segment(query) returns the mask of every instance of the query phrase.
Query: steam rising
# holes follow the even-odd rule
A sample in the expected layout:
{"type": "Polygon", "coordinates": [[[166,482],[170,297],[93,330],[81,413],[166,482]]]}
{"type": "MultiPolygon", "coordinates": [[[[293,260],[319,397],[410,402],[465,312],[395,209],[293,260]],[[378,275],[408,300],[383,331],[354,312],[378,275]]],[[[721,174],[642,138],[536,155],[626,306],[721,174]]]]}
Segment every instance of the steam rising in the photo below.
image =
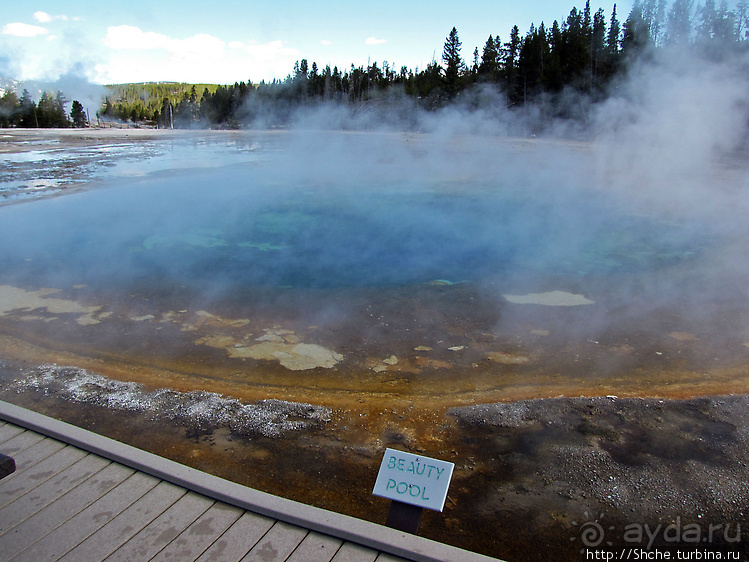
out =
{"type": "MultiPolygon", "coordinates": [[[[420,112],[412,101],[391,98],[373,106],[318,106],[296,113],[294,128],[285,134],[239,132],[247,158],[245,165],[228,158],[225,165],[123,181],[120,187],[4,209],[0,234],[17,242],[1,255],[6,281],[35,279],[35,283],[64,287],[77,283],[135,285],[186,285],[206,295],[220,296],[255,287],[330,288],[419,286],[438,280],[472,283],[481,294],[502,303],[505,295],[569,293],[592,303],[587,330],[604,329],[611,321],[683,302],[685,314],[697,320],[735,300],[746,307],[745,224],[749,178],[746,164],[749,76],[747,55],[718,62],[663,51],[635,66],[604,103],[594,105],[573,92],[563,94],[585,118],[577,122],[545,121],[543,107],[521,112],[504,109],[502,93],[483,89],[452,106],[436,112],[420,112]],[[545,135],[529,139],[511,135],[536,131],[545,135]]],[[[220,141],[197,132],[173,141],[173,154],[220,141]]],[[[263,124],[263,116],[254,110],[252,125],[263,124]]]]}
{"type": "Polygon", "coordinates": [[[749,101],[747,97],[749,53],[730,57],[720,62],[708,61],[691,52],[663,51],[656,60],[635,66],[628,77],[596,111],[596,149],[599,160],[599,177],[638,200],[658,207],[659,211],[709,212],[723,221],[738,218],[745,208],[747,180],[745,170],[735,169],[745,163],[749,137],[749,101]]]}

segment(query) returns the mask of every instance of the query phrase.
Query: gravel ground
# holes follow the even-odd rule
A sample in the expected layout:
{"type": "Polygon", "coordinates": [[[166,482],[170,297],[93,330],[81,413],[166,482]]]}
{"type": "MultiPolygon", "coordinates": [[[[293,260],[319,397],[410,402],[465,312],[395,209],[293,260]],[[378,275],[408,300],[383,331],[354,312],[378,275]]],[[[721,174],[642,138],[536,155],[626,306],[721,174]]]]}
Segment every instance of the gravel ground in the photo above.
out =
{"type": "Polygon", "coordinates": [[[476,450],[473,469],[479,479],[489,482],[486,495],[476,499],[471,507],[493,521],[526,521],[520,534],[537,533],[537,547],[510,559],[530,559],[553,547],[563,559],[577,559],[577,549],[588,546],[701,547],[738,549],[747,555],[745,533],[749,528],[749,396],[727,396],[674,400],[610,397],[543,399],[451,409],[450,414],[456,418],[467,442],[476,450]]]}
{"type": "MultiPolygon", "coordinates": [[[[749,520],[749,396],[714,396],[681,400],[650,398],[553,398],[450,408],[441,441],[433,455],[456,462],[445,513],[427,512],[421,531],[426,536],[511,561],[586,560],[587,548],[636,547],[652,554],[657,549],[680,547],[693,554],[699,548],[725,548],[747,560],[749,520]]],[[[76,424],[91,419],[106,435],[105,411],[115,420],[139,427],[182,462],[207,463],[211,453],[224,465],[235,456],[244,471],[261,459],[260,473],[242,471],[249,484],[280,494],[295,490],[285,473],[319,495],[292,497],[339,511],[344,497],[354,502],[344,511],[380,522],[385,514],[364,514],[361,509],[382,509],[368,494],[380,456],[376,447],[366,456],[349,454],[348,447],[357,441],[334,422],[343,412],[308,404],[275,400],[246,403],[209,392],[148,391],[139,384],[114,381],[82,369],[52,365],[20,369],[0,362],[0,371],[7,371],[2,388],[5,399],[27,395],[32,400],[42,398],[55,411],[66,408],[52,398],[68,403],[76,424]],[[340,479],[342,497],[324,476],[333,466],[340,479]],[[185,437],[178,441],[171,427],[184,427],[185,437]],[[273,475],[268,483],[259,479],[265,471],[273,475]],[[284,470],[272,469],[280,462],[284,470]]],[[[410,447],[409,442],[384,436],[381,445],[410,447]]],[[[210,472],[214,465],[197,465],[210,472]]]]}
{"type": "Polygon", "coordinates": [[[35,391],[75,403],[97,406],[117,411],[132,412],[145,415],[154,420],[168,420],[200,432],[210,432],[227,426],[233,434],[239,436],[259,435],[274,438],[290,432],[319,426],[330,419],[331,412],[329,408],[308,404],[271,399],[248,404],[208,391],[180,392],[168,389],[159,389],[149,392],[140,384],[113,380],[79,368],[53,365],[43,365],[22,377],[0,386],[0,388],[21,393],[35,391]]]}

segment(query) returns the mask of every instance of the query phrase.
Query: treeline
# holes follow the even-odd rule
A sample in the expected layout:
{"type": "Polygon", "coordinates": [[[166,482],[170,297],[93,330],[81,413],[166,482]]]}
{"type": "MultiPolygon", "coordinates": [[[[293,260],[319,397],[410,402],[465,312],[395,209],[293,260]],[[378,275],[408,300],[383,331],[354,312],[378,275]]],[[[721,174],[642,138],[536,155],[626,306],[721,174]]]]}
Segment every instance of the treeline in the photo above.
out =
{"type": "Polygon", "coordinates": [[[162,122],[161,115],[165,114],[165,124],[169,124],[169,109],[181,104],[182,117],[188,120],[198,117],[195,113],[193,105],[198,104],[197,91],[210,97],[221,87],[213,84],[192,84],[166,82],[162,83],[139,83],[108,86],[108,93],[98,114],[98,116],[123,121],[140,122],[149,121],[157,123],[162,122]],[[164,99],[170,101],[165,107],[164,99]]]}
{"type": "MultiPolygon", "coordinates": [[[[620,21],[615,3],[609,15],[602,9],[592,12],[589,0],[582,9],[572,8],[565,21],[531,26],[523,36],[515,25],[506,40],[497,35],[489,35],[480,52],[477,46],[466,63],[457,29],[453,28],[446,39],[440,63],[434,60],[422,70],[377,63],[342,70],[337,67],[321,67],[304,59],[298,62],[286,79],[257,84],[241,82],[215,88],[178,85],[158,99],[153,85],[123,96],[115,90],[102,109],[101,116],[178,127],[210,126],[233,127],[244,124],[268,127],[286,125],[298,109],[324,102],[348,104],[354,112],[365,106],[396,99],[401,103],[404,95],[420,108],[433,109],[464,99],[473,104],[481,103],[481,97],[466,95],[488,85],[501,95],[491,97],[493,103],[501,103],[511,108],[535,102],[541,97],[548,101],[562,98],[554,95],[566,90],[576,93],[593,102],[604,98],[612,78],[625,71],[638,57],[649,56],[661,48],[696,49],[709,59],[717,60],[731,52],[749,48],[749,11],[746,0],[741,0],[734,10],[729,10],[725,1],[718,5],[712,0],[696,6],[693,0],[676,0],[669,5],[665,0],[638,0],[624,21],[620,21]],[[143,103],[144,91],[150,101],[143,103]]],[[[548,117],[568,117],[570,104],[552,102],[548,117]]]]}
{"type": "Polygon", "coordinates": [[[20,100],[15,92],[8,90],[0,99],[0,127],[53,128],[83,127],[87,125],[87,117],[81,103],[77,101],[72,102],[70,114],[66,113],[65,106],[67,102],[62,92],[43,92],[38,103],[33,100],[28,90],[23,90],[20,100]]]}
{"type": "MultiPolygon", "coordinates": [[[[613,79],[627,70],[635,60],[652,55],[660,49],[679,49],[717,61],[733,52],[749,50],[749,9],[746,0],[740,0],[734,10],[729,10],[725,1],[718,5],[712,0],[697,5],[691,0],[637,0],[625,20],[621,21],[615,3],[609,15],[601,8],[593,12],[588,0],[582,10],[574,7],[562,22],[532,24],[524,36],[515,25],[506,38],[490,34],[480,52],[477,46],[466,61],[457,29],[453,28],[445,40],[440,63],[434,60],[423,69],[399,68],[387,62],[343,69],[319,66],[304,59],[297,62],[287,78],[266,83],[239,82],[226,86],[166,83],[113,85],[96,117],[162,127],[232,127],[247,126],[270,127],[287,126],[299,110],[323,103],[335,104],[354,114],[381,107],[380,116],[408,126],[408,119],[413,117],[413,108],[436,109],[451,103],[474,105],[498,104],[511,108],[543,102],[545,118],[579,118],[573,108],[603,100],[613,79]],[[563,91],[578,96],[579,104],[566,103],[563,91]],[[494,95],[482,96],[489,89],[494,95]]],[[[9,104],[22,109],[15,126],[42,126],[38,107],[33,123],[29,100],[22,99],[9,104]]]]}

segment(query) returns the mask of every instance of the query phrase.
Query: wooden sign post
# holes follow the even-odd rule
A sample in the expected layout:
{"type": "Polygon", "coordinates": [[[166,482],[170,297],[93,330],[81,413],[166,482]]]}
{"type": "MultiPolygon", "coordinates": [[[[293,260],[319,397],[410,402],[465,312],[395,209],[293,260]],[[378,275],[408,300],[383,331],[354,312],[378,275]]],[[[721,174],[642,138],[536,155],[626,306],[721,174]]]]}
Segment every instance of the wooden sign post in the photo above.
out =
{"type": "Polygon", "coordinates": [[[386,523],[387,526],[415,534],[417,533],[420,518],[424,508],[442,512],[454,467],[452,463],[388,448],[385,452],[372,494],[392,500],[386,523]]]}
{"type": "Polygon", "coordinates": [[[0,453],[0,478],[4,478],[12,473],[16,470],[15,460],[11,457],[0,453]]]}

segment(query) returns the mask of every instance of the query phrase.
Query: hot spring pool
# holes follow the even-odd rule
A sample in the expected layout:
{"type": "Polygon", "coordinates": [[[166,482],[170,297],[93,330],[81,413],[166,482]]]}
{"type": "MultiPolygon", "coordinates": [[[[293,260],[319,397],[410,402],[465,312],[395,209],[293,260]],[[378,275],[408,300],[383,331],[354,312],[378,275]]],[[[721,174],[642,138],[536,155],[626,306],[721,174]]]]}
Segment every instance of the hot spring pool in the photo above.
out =
{"type": "Polygon", "coordinates": [[[578,278],[657,269],[696,259],[711,240],[709,230],[635,213],[621,205],[615,194],[589,190],[572,180],[566,184],[520,186],[497,179],[438,182],[435,178],[409,179],[340,177],[330,181],[304,180],[279,181],[268,166],[228,165],[208,170],[177,171],[138,179],[119,178],[83,193],[2,208],[0,237],[11,242],[0,252],[0,266],[8,282],[25,279],[41,286],[65,287],[74,284],[126,288],[143,284],[171,286],[176,284],[211,293],[264,287],[307,288],[395,287],[435,282],[480,284],[496,280],[535,279],[538,286],[556,287],[553,278],[578,278]]]}
{"type": "MultiPolygon", "coordinates": [[[[287,387],[288,370],[308,371],[307,378],[334,377],[322,387],[382,389],[381,373],[397,373],[397,389],[414,377],[432,393],[499,388],[518,373],[560,371],[577,380],[579,356],[592,363],[585,376],[607,377],[642,360],[638,346],[659,347],[661,340],[697,348],[723,329],[745,306],[736,287],[744,272],[724,265],[736,257],[735,232],[699,213],[652,206],[647,196],[600,172],[596,152],[587,145],[463,137],[444,140],[420,135],[329,133],[265,134],[165,133],[122,140],[110,133],[102,147],[94,137],[86,147],[65,148],[65,135],[43,150],[33,147],[7,164],[32,163],[45,175],[65,172],[89,183],[71,193],[0,207],[0,235],[6,242],[0,252],[0,319],[8,332],[40,346],[194,373],[210,373],[236,392],[261,380],[287,387]],[[579,353],[565,348],[608,340],[608,345],[579,353]],[[484,376],[499,369],[502,377],[484,376]]],[[[731,329],[731,357],[742,351],[746,333],[738,323],[731,329]]],[[[712,347],[694,356],[711,355],[712,347]]]]}
{"type": "MultiPolygon", "coordinates": [[[[307,371],[306,381],[320,378],[322,387],[382,391],[382,373],[396,373],[396,390],[417,380],[425,395],[499,389],[514,377],[553,370],[578,381],[580,356],[587,358],[586,377],[607,377],[642,360],[638,346],[657,347],[662,339],[696,348],[741,310],[726,280],[737,273],[721,266],[734,238],[705,217],[651,208],[615,182],[603,186],[594,153],[586,145],[459,138],[447,141],[415,135],[325,133],[273,134],[165,134],[113,145],[119,157],[92,173],[90,156],[101,152],[94,141],[85,149],[54,148],[11,160],[55,167],[65,162],[89,179],[85,190],[0,207],[0,236],[7,242],[0,252],[0,318],[8,333],[41,346],[199,375],[208,373],[232,392],[249,391],[260,380],[289,388],[288,371],[307,371]],[[609,339],[609,344],[582,353],[566,348],[609,339]]],[[[734,330],[732,347],[743,344],[745,332],[734,330]]]]}
{"type": "MultiPolygon", "coordinates": [[[[628,430],[660,408],[661,399],[747,392],[749,355],[749,279],[741,205],[716,203],[714,195],[689,203],[653,189],[653,181],[629,185],[615,174],[603,173],[595,147],[577,143],[417,135],[330,133],[143,132],[136,138],[94,132],[38,133],[12,131],[6,137],[39,135],[49,158],[33,144],[17,145],[31,154],[0,163],[0,192],[36,176],[56,182],[58,197],[40,197],[33,180],[17,198],[26,202],[0,206],[0,396],[265,491],[381,522],[387,508],[369,493],[384,446],[396,446],[456,462],[455,482],[444,518],[425,516],[425,535],[489,553],[526,550],[543,532],[569,550],[569,521],[582,519],[594,490],[560,505],[562,494],[529,466],[583,475],[604,441],[615,449],[628,430]],[[578,396],[658,397],[649,402],[612,398],[541,401],[485,411],[476,404],[578,396]],[[584,452],[582,464],[551,463],[570,442],[584,452]],[[547,422],[517,416],[523,411],[549,412],[547,422]],[[558,431],[575,416],[583,420],[567,435],[558,431]],[[515,529],[523,514],[539,524],[515,529]]],[[[668,407],[647,444],[658,443],[659,423],[708,431],[731,432],[691,403],[668,407]]],[[[685,432],[684,452],[702,447],[685,432]]],[[[667,457],[677,474],[684,459],[667,457]]]]}

